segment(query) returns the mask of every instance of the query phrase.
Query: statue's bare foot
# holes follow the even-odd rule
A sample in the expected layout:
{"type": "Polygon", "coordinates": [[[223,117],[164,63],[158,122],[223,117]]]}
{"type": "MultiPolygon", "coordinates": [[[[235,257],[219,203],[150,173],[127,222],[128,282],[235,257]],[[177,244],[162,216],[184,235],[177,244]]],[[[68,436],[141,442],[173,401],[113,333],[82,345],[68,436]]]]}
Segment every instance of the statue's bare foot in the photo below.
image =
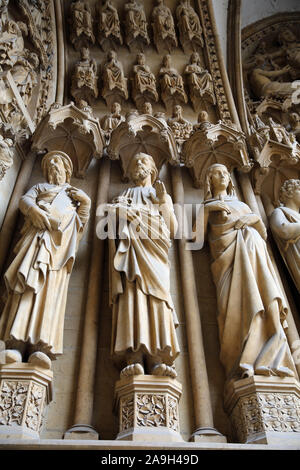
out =
{"type": "Polygon", "coordinates": [[[22,362],[22,357],[21,353],[17,350],[12,349],[8,349],[0,352],[0,364],[8,364],[18,362],[22,362]]]}
{"type": "Polygon", "coordinates": [[[30,355],[28,359],[28,363],[30,363],[34,365],[36,365],[45,369],[51,369],[51,361],[49,357],[44,353],[40,351],[36,351],[30,355]]]}
{"type": "Polygon", "coordinates": [[[173,366],[169,366],[163,363],[153,366],[152,373],[154,375],[164,376],[168,376],[172,378],[176,378],[177,376],[177,374],[174,367],[173,366]]]}
{"type": "Polygon", "coordinates": [[[142,365],[138,363],[134,363],[136,364],[130,364],[121,370],[120,377],[126,377],[135,375],[139,375],[144,374],[144,369],[142,365]]]}

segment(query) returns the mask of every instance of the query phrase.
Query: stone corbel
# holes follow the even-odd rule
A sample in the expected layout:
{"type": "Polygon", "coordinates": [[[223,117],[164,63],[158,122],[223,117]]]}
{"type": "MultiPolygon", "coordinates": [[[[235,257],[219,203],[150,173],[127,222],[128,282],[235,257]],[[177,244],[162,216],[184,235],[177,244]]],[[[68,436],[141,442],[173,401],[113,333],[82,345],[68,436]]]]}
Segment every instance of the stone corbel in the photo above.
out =
{"type": "Polygon", "coordinates": [[[35,131],[32,142],[32,149],[39,151],[61,150],[68,154],[72,160],[74,167],[74,172],[76,177],[84,177],[86,171],[93,157],[98,158],[102,157],[104,145],[105,144],[102,130],[99,123],[98,119],[92,117],[90,113],[78,108],[72,102],[65,106],[55,105],[49,112],[41,122],[35,131]]]}
{"type": "Polygon", "coordinates": [[[243,171],[250,171],[252,164],[248,156],[244,134],[233,125],[229,125],[219,121],[218,123],[195,131],[183,146],[182,153],[182,158],[184,163],[191,171],[195,187],[199,188],[203,187],[204,181],[204,176],[207,168],[214,163],[220,163],[226,165],[229,171],[237,168],[243,171]]]}
{"type": "Polygon", "coordinates": [[[276,141],[271,139],[266,141],[258,156],[254,157],[257,163],[253,171],[254,192],[258,195],[262,195],[276,206],[278,201],[279,189],[286,179],[293,178],[299,178],[300,170],[300,145],[296,142],[291,144],[290,142],[286,143],[276,141]]]}
{"type": "Polygon", "coordinates": [[[179,157],[175,139],[170,129],[162,118],[158,118],[148,114],[139,115],[136,113],[132,113],[112,132],[110,143],[107,149],[108,157],[113,160],[120,159],[124,178],[127,179],[127,167],[133,156],[138,152],[143,152],[151,155],[155,161],[158,171],[166,160],[173,165],[179,164],[179,157]]]}

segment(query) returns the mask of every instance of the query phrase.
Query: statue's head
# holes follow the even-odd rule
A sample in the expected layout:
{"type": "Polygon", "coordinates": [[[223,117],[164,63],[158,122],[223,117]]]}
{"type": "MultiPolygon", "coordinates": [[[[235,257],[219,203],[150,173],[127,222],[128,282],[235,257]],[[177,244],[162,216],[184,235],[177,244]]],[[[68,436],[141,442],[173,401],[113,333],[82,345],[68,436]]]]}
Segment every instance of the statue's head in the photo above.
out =
{"type": "Polygon", "coordinates": [[[213,198],[215,194],[215,191],[222,189],[226,189],[229,196],[234,195],[234,186],[232,181],[231,176],[226,166],[219,163],[217,163],[212,165],[207,169],[205,177],[204,200],[207,200],[213,198]]]}
{"type": "Polygon", "coordinates": [[[279,192],[279,200],[283,205],[287,204],[289,200],[293,200],[293,201],[298,203],[300,208],[300,180],[298,179],[290,179],[285,181],[281,188],[279,192]]]}
{"type": "Polygon", "coordinates": [[[47,181],[51,184],[60,184],[69,183],[70,181],[73,170],[73,165],[71,160],[67,154],[61,151],[50,151],[43,157],[41,165],[42,167],[43,175],[47,181]]]}
{"type": "Polygon", "coordinates": [[[278,38],[278,39],[281,44],[285,44],[287,43],[296,41],[296,37],[294,33],[291,29],[287,28],[283,28],[280,32],[278,38]]]}
{"type": "Polygon", "coordinates": [[[150,102],[147,102],[143,103],[143,105],[142,110],[144,114],[148,114],[152,115],[153,111],[153,108],[151,103],[150,102]]]}
{"type": "Polygon", "coordinates": [[[190,62],[191,64],[195,63],[200,64],[200,57],[198,52],[193,52],[190,57],[190,62]]]}
{"type": "Polygon", "coordinates": [[[141,152],[140,152],[134,156],[129,164],[127,171],[128,176],[134,183],[138,183],[144,180],[147,176],[151,175],[151,184],[154,183],[158,175],[158,171],[154,160],[151,155],[141,152]]]}
{"type": "Polygon", "coordinates": [[[121,106],[119,102],[114,102],[111,107],[111,112],[114,114],[120,114],[121,112],[121,106]]]}
{"type": "Polygon", "coordinates": [[[171,56],[170,54],[166,54],[163,58],[163,66],[166,67],[170,67],[171,65],[171,56]]]}
{"type": "Polygon", "coordinates": [[[182,106],[180,105],[174,105],[172,112],[172,116],[175,117],[182,117],[182,106]]]}
{"type": "Polygon", "coordinates": [[[141,52],[137,54],[137,63],[140,65],[144,65],[146,61],[144,53],[141,52]]]}

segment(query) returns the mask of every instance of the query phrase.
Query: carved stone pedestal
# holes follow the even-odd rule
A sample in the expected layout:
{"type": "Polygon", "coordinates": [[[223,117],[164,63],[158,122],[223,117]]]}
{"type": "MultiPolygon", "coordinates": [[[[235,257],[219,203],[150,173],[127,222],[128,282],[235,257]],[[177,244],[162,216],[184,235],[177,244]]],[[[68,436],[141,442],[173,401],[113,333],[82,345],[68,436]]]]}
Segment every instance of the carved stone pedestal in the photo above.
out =
{"type": "Polygon", "coordinates": [[[39,433],[42,422],[43,413],[46,406],[52,399],[52,383],[53,375],[52,371],[44,369],[40,367],[25,363],[15,363],[0,366],[0,439],[39,439],[39,433]]]}
{"type": "Polygon", "coordinates": [[[162,377],[151,375],[136,375],[138,376],[127,377],[120,380],[116,383],[115,392],[115,409],[119,414],[119,433],[116,439],[119,440],[142,441],[149,441],[164,442],[162,441],[182,442],[183,440],[179,432],[179,415],[178,404],[181,394],[181,384],[175,380],[168,377],[162,377]]]}
{"type": "Polygon", "coordinates": [[[254,376],[244,379],[233,381],[229,384],[225,392],[225,408],[230,417],[238,438],[241,443],[273,444],[293,444],[300,443],[300,384],[298,380],[290,378],[254,376]]]}

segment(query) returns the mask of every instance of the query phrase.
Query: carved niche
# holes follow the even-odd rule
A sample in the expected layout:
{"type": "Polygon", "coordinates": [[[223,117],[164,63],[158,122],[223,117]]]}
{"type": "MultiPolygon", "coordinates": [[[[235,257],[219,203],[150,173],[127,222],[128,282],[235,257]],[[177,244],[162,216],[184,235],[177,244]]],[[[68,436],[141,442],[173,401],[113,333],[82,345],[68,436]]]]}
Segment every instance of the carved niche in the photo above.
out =
{"type": "Polygon", "coordinates": [[[182,159],[185,165],[190,169],[194,182],[195,187],[202,188],[204,183],[204,179],[207,168],[215,163],[220,163],[226,165],[230,173],[235,167],[246,172],[251,170],[253,163],[249,160],[244,133],[238,130],[234,124],[229,125],[220,121],[216,124],[209,123],[207,119],[197,125],[195,131],[184,144],[182,150],[182,159]]]}
{"type": "Polygon", "coordinates": [[[83,177],[93,157],[97,158],[101,158],[103,153],[104,141],[103,133],[101,129],[99,121],[88,112],[78,108],[72,102],[68,105],[62,106],[55,104],[38,126],[33,136],[32,145],[32,150],[45,151],[60,150],[68,154],[72,161],[74,168],[74,173],[76,177],[83,177]]]}
{"type": "Polygon", "coordinates": [[[124,179],[127,180],[127,168],[129,163],[134,155],[139,152],[143,152],[151,155],[155,161],[157,167],[159,172],[162,165],[165,161],[169,161],[173,165],[179,164],[179,157],[175,139],[171,130],[164,119],[147,114],[140,114],[136,111],[131,111],[126,115],[126,119],[116,129],[112,131],[110,143],[107,149],[108,156],[113,160],[120,159],[124,179]]]}

